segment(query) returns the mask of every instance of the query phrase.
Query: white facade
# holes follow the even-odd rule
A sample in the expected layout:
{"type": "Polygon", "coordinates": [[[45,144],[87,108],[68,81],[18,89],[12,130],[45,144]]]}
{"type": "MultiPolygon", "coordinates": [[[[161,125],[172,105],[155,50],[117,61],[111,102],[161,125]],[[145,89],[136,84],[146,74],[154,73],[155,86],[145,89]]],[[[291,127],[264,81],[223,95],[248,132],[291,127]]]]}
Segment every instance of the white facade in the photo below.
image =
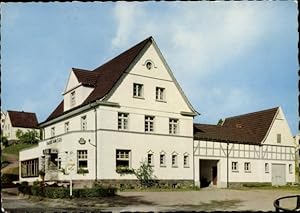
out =
{"type": "Polygon", "coordinates": [[[300,135],[299,133],[294,136],[294,141],[296,148],[296,170],[299,170],[297,171],[296,172],[296,182],[298,182],[299,184],[300,180],[300,135]]]}
{"type": "MultiPolygon", "coordinates": [[[[20,151],[20,174],[22,174],[22,160],[39,159],[39,170],[45,166],[46,172],[45,180],[68,180],[69,176],[58,171],[58,167],[65,169],[67,164],[75,162],[73,180],[106,180],[137,179],[131,174],[121,174],[117,172],[117,152],[129,151],[129,167],[135,169],[140,166],[140,162],[148,159],[148,154],[151,154],[154,174],[158,180],[172,180],[193,181],[193,118],[194,112],[172,74],[168,66],[164,61],[154,41],[150,46],[146,48],[132,67],[123,74],[121,78],[108,94],[105,99],[69,112],[44,124],[44,140],[35,148],[20,151]],[[79,167],[78,150],[87,150],[87,174],[78,174],[79,167]],[[118,122],[119,113],[126,113],[128,123],[125,129],[119,129],[118,122]],[[57,159],[51,162],[57,165],[51,170],[50,155],[44,155],[43,150],[53,149],[53,154],[61,163],[57,164],[57,159]],[[143,85],[141,97],[133,97],[133,84],[143,85]],[[148,132],[145,129],[146,116],[153,118],[152,131],[148,132]],[[169,129],[170,119],[176,122],[176,131],[171,133],[169,129]],[[157,87],[163,88],[163,95],[157,101],[156,93],[157,87]],[[151,61],[153,66],[150,70],[146,68],[146,61],[151,61]],[[82,117],[85,117],[86,124],[83,130],[82,117]],[[164,155],[164,166],[160,161],[161,155],[164,155]],[[172,157],[175,162],[172,166],[172,157]]],[[[85,87],[80,84],[72,71],[64,93],[64,111],[80,105],[91,92],[92,88],[85,87]],[[70,93],[76,91],[75,103],[72,107],[70,93]]],[[[35,171],[34,177],[20,176],[20,181],[36,180],[38,176],[35,171]]]]}
{"type": "Polygon", "coordinates": [[[5,129],[4,128],[4,123],[6,115],[6,112],[1,111],[1,130],[5,129]]]}

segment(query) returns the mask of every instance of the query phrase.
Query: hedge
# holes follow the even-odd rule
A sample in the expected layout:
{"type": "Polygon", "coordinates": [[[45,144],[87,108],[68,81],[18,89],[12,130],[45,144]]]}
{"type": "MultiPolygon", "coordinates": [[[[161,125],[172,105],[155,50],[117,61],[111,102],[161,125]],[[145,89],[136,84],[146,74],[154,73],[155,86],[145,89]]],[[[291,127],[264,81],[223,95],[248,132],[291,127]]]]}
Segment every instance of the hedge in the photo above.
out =
{"type": "Polygon", "coordinates": [[[13,183],[11,182],[19,180],[19,175],[13,174],[9,174],[3,173],[1,176],[1,183],[13,183]]]}
{"type": "MultiPolygon", "coordinates": [[[[20,186],[18,188],[19,192],[23,193],[24,194],[38,196],[50,198],[54,199],[61,198],[69,198],[70,189],[68,188],[56,187],[41,187],[38,183],[34,183],[34,185],[29,187],[28,182],[22,182],[20,186]]],[[[72,191],[72,197],[78,198],[97,197],[104,197],[115,196],[117,190],[116,188],[108,187],[96,186],[92,188],[88,188],[74,189],[72,191]]]]}

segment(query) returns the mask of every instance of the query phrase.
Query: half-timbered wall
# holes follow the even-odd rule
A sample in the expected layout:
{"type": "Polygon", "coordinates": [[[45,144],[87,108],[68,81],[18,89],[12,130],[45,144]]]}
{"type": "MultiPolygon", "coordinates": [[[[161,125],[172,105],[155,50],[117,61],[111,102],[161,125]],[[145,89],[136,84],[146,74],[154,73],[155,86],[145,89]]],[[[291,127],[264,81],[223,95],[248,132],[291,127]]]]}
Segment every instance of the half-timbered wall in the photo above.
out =
{"type": "Polygon", "coordinates": [[[258,145],[242,144],[206,141],[202,141],[194,140],[194,157],[195,159],[194,174],[195,183],[199,186],[200,171],[200,164],[199,160],[218,160],[218,186],[223,187],[227,187],[227,163],[228,165],[228,183],[241,182],[272,182],[271,165],[274,164],[282,164],[286,165],[286,182],[294,182],[295,178],[294,169],[291,173],[289,169],[291,163],[293,169],[295,166],[295,147],[290,146],[268,145],[258,145]],[[232,170],[232,162],[237,162],[237,171],[232,170]],[[250,163],[250,171],[245,171],[245,163],[250,163]],[[267,171],[264,164],[268,164],[269,169],[267,171]],[[227,160],[227,152],[228,154],[228,163],[227,160]]]}

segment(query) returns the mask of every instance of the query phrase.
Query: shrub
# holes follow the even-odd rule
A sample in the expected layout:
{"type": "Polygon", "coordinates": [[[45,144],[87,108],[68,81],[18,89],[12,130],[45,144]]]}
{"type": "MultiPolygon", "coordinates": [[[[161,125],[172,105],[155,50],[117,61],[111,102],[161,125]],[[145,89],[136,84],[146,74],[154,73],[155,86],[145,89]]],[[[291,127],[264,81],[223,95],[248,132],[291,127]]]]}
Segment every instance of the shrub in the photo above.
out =
{"type": "Polygon", "coordinates": [[[154,173],[153,168],[149,165],[147,161],[143,161],[138,169],[134,171],[134,173],[137,178],[140,182],[141,186],[146,187],[151,187],[155,185],[156,181],[154,180],[155,178],[156,177],[152,174],[154,173]]]}
{"type": "MultiPolygon", "coordinates": [[[[27,182],[22,182],[20,186],[18,188],[19,192],[30,195],[39,196],[55,199],[62,198],[69,198],[70,189],[68,188],[56,187],[41,187],[40,182],[36,181],[37,182],[34,182],[33,186],[29,186],[27,182]]],[[[105,197],[114,196],[116,193],[117,189],[116,188],[108,187],[96,186],[92,188],[89,188],[73,189],[72,193],[73,197],[79,198],[96,197],[105,197]]]]}
{"type": "Polygon", "coordinates": [[[24,194],[31,195],[32,195],[31,190],[31,186],[29,186],[27,181],[25,181],[21,182],[21,183],[18,187],[18,191],[24,194]]]}
{"type": "Polygon", "coordinates": [[[12,183],[12,181],[17,181],[19,178],[19,176],[15,174],[2,174],[1,177],[1,183],[12,183]]]}
{"type": "Polygon", "coordinates": [[[33,186],[31,188],[31,194],[35,196],[42,196],[43,198],[44,194],[44,188],[40,186],[40,182],[39,181],[35,181],[33,184],[33,186]]]}
{"type": "Polygon", "coordinates": [[[46,197],[55,199],[60,198],[65,198],[69,197],[69,189],[67,188],[50,187],[49,187],[45,187],[44,190],[44,196],[46,197]]]}

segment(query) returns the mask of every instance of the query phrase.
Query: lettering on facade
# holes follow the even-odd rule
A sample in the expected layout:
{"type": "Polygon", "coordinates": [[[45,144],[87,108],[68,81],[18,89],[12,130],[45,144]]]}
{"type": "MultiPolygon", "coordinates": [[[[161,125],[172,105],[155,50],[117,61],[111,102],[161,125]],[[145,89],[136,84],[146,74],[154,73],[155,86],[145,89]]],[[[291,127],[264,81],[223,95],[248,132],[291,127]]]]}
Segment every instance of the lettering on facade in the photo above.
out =
{"type": "Polygon", "coordinates": [[[60,136],[59,138],[55,138],[48,141],[47,142],[46,144],[49,145],[55,143],[62,142],[62,138],[60,136]]]}

